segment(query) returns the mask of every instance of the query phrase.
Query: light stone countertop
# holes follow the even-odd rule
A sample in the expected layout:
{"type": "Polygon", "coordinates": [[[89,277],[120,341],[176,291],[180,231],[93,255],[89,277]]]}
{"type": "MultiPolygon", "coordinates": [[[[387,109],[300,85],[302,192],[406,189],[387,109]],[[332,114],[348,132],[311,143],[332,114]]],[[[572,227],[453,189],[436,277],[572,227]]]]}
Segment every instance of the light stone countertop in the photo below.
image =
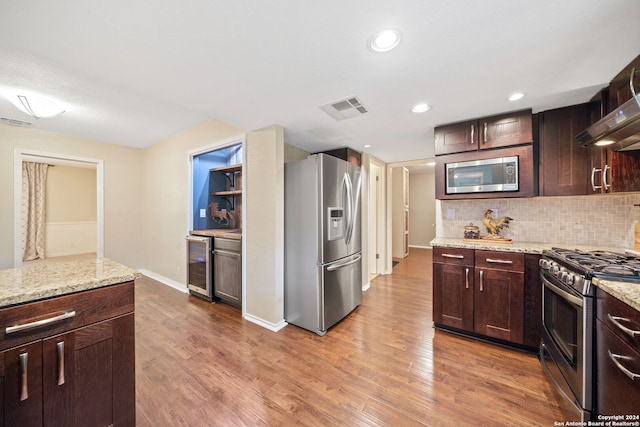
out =
{"type": "MultiPolygon", "coordinates": [[[[558,247],[588,251],[600,250],[621,253],[629,253],[635,255],[639,255],[639,253],[629,249],[593,246],[533,243],[529,242],[515,242],[511,244],[492,243],[485,240],[480,240],[472,242],[462,239],[437,237],[429,243],[434,247],[445,247],[475,249],[535,254],[541,254],[544,249],[549,249],[553,247],[558,247]]],[[[594,277],[593,284],[601,288],[611,295],[640,311],[640,283],[605,280],[594,277]]]]}
{"type": "Polygon", "coordinates": [[[135,270],[105,258],[99,259],[95,258],[75,261],[46,263],[10,269],[0,270],[0,308],[14,305],[111,285],[134,280],[139,274],[135,270]]]}
{"type": "Polygon", "coordinates": [[[607,280],[596,277],[592,281],[592,283],[612,296],[629,305],[639,311],[640,311],[640,282],[631,282],[607,280]]]}

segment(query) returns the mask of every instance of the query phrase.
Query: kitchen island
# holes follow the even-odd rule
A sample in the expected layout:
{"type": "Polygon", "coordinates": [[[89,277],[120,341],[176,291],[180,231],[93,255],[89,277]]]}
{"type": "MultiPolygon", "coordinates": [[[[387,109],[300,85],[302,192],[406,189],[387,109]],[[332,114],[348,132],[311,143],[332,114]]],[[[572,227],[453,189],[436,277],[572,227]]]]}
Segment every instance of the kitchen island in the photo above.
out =
{"type": "Polygon", "coordinates": [[[0,394],[2,399],[0,426],[31,426],[54,425],[77,426],[100,425],[135,426],[135,345],[134,322],[134,280],[138,274],[134,270],[107,259],[90,259],[71,262],[55,262],[5,270],[0,270],[0,326],[3,332],[0,342],[0,394]]]}

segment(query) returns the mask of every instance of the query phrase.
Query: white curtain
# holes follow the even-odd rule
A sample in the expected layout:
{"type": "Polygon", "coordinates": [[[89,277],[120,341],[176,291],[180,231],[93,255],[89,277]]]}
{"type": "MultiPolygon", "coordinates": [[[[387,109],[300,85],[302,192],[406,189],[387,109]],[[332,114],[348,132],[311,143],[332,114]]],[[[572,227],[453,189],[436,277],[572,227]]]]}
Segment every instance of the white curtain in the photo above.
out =
{"type": "Polygon", "coordinates": [[[47,174],[49,165],[41,163],[22,162],[22,229],[23,261],[33,260],[38,258],[45,259],[45,194],[47,174]]]}

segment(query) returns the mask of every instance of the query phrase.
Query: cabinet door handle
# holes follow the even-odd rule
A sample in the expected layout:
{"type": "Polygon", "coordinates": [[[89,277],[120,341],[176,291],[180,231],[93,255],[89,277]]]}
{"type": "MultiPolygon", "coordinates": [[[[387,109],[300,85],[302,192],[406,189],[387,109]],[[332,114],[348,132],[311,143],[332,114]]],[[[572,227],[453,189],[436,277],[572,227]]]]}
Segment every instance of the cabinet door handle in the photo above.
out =
{"type": "Polygon", "coordinates": [[[28,353],[26,352],[19,355],[20,370],[21,378],[21,382],[20,401],[27,400],[29,396],[28,391],[28,353]]]}
{"type": "Polygon", "coordinates": [[[600,189],[603,187],[601,185],[597,186],[595,184],[595,176],[596,172],[602,172],[602,169],[593,167],[591,173],[591,182],[592,190],[595,192],[600,189]]]}
{"type": "Polygon", "coordinates": [[[465,279],[466,289],[469,289],[469,268],[466,268],[465,271],[465,279]]]}
{"type": "Polygon", "coordinates": [[[488,258],[485,260],[489,263],[493,263],[508,264],[513,264],[513,261],[511,260],[493,259],[488,258]]]}
{"type": "Polygon", "coordinates": [[[613,316],[609,313],[607,313],[607,316],[610,321],[623,332],[630,336],[630,337],[635,338],[636,336],[640,336],[640,331],[631,329],[620,323],[621,321],[626,322],[631,322],[631,320],[627,318],[617,316],[613,316]]]}
{"type": "Polygon", "coordinates": [[[488,142],[487,141],[487,133],[488,123],[486,122],[484,122],[483,137],[484,143],[488,142]]]}
{"type": "Polygon", "coordinates": [[[475,129],[475,125],[473,124],[471,124],[471,133],[470,144],[473,145],[474,143],[475,129]]]}
{"type": "Polygon", "coordinates": [[[464,256],[462,255],[451,254],[443,253],[442,256],[443,257],[449,258],[464,259],[464,256]]]}
{"type": "Polygon", "coordinates": [[[605,165],[605,166],[602,173],[602,180],[604,188],[605,192],[606,191],[609,189],[610,185],[608,184],[607,175],[608,170],[612,169],[608,166],[610,165],[605,165]]]}
{"type": "Polygon", "coordinates": [[[5,329],[5,333],[8,334],[19,332],[36,328],[44,326],[70,318],[75,317],[76,313],[75,311],[70,311],[45,319],[24,324],[17,325],[8,327],[5,329]]]}
{"type": "Polygon", "coordinates": [[[65,384],[65,369],[64,358],[65,354],[64,347],[64,341],[56,343],[56,348],[58,363],[58,380],[57,382],[59,386],[65,384]]]}
{"type": "Polygon", "coordinates": [[[628,369],[619,362],[619,359],[626,360],[633,360],[633,358],[629,356],[624,356],[612,353],[609,349],[608,354],[611,360],[613,361],[617,368],[633,381],[640,379],[640,375],[633,372],[628,369]]]}
{"type": "Polygon", "coordinates": [[[479,274],[480,282],[480,291],[482,292],[484,291],[483,282],[483,277],[484,273],[483,270],[480,270],[479,274]]]}

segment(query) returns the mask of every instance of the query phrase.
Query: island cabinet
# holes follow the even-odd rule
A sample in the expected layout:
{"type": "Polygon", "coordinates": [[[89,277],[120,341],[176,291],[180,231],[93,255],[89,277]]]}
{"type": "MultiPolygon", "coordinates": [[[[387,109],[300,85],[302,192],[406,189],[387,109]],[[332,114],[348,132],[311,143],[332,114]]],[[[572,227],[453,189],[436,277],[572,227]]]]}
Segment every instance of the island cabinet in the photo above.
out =
{"type": "Polygon", "coordinates": [[[0,324],[3,329],[0,351],[0,425],[8,427],[13,426],[135,426],[135,403],[134,294],[133,281],[49,299],[0,309],[0,324]]]}
{"type": "MultiPolygon", "coordinates": [[[[596,293],[596,406],[598,415],[609,415],[638,416],[638,402],[640,402],[640,312],[597,287],[596,293]]],[[[624,420],[635,422],[640,421],[640,418],[624,420]]]]}
{"type": "Polygon", "coordinates": [[[433,258],[433,312],[435,326],[444,329],[513,344],[520,347],[533,349],[539,345],[539,315],[535,312],[541,310],[540,302],[536,290],[540,292],[540,287],[525,285],[525,272],[538,273],[533,265],[538,258],[527,258],[521,253],[453,248],[435,247],[433,258]]]}
{"type": "Polygon", "coordinates": [[[532,110],[523,110],[494,116],[473,120],[439,126],[435,128],[435,154],[439,155],[481,150],[531,143],[533,142],[532,125],[532,110]]]}

